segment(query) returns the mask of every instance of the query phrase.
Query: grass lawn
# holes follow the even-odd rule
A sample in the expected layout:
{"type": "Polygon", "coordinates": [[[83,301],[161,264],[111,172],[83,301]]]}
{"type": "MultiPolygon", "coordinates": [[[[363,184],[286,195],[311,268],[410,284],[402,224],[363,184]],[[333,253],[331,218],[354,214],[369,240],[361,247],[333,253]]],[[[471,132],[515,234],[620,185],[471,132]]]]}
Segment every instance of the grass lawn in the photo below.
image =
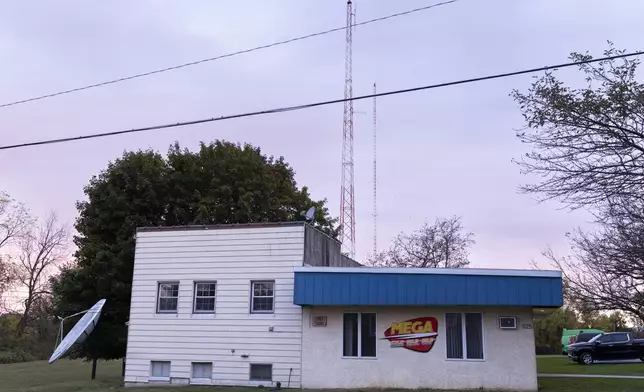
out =
{"type": "Polygon", "coordinates": [[[602,392],[631,392],[644,390],[644,380],[605,379],[597,379],[589,378],[585,379],[579,378],[575,379],[551,378],[544,378],[539,380],[540,392],[602,392]]]}
{"type": "Polygon", "coordinates": [[[561,356],[537,356],[537,367],[539,373],[587,374],[606,375],[633,375],[644,376],[644,362],[632,363],[615,363],[584,365],[571,362],[567,357],[561,356]]]}
{"type": "MultiPolygon", "coordinates": [[[[0,391],[5,392],[135,392],[141,391],[160,392],[177,392],[183,390],[190,392],[247,392],[261,390],[256,388],[202,387],[190,387],[185,389],[176,387],[126,388],[121,386],[121,361],[105,362],[99,362],[97,368],[97,377],[95,381],[90,380],[91,364],[78,361],[61,360],[51,366],[45,361],[15,364],[0,365],[0,391]]],[[[644,380],[576,379],[540,379],[541,392],[576,392],[581,391],[604,392],[619,392],[644,391],[644,380]]]]}

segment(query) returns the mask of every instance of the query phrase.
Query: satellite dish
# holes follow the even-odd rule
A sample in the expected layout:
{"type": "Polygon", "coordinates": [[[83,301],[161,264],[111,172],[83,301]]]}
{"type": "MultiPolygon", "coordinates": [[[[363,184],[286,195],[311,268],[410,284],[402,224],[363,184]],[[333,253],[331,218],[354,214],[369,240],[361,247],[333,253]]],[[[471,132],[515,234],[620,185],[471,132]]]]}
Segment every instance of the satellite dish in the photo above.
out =
{"type": "MultiPolygon", "coordinates": [[[[52,363],[67,353],[74,345],[83,343],[89,335],[94,329],[99,319],[101,311],[105,303],[106,299],[100,299],[91,309],[72,315],[67,318],[85,313],[81,319],[79,320],[65,337],[58,345],[49,360],[50,365],[52,363]]],[[[61,322],[61,335],[62,333],[63,323],[64,319],[61,322]]]]}
{"type": "Polygon", "coordinates": [[[313,220],[316,209],[315,207],[310,207],[305,214],[305,219],[309,221],[311,221],[313,220]]]}

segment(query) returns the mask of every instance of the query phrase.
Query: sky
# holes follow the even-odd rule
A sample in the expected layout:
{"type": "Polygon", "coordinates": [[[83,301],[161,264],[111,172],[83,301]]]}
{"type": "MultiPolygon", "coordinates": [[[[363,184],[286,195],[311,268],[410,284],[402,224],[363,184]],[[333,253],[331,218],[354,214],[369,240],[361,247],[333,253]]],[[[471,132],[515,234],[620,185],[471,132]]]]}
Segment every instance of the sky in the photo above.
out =
{"type": "MultiPolygon", "coordinates": [[[[570,252],[565,233],[590,226],[588,212],[571,212],[556,202],[538,203],[533,196],[518,193],[518,185],[530,181],[512,161],[529,151],[514,135],[524,124],[518,107],[508,95],[514,89],[526,91],[534,76],[526,75],[378,99],[378,249],[385,250],[396,233],[413,231],[434,218],[460,215],[467,230],[474,232],[476,243],[471,249],[471,266],[485,268],[529,268],[533,261],[548,268],[540,253],[549,247],[561,255],[570,252]]],[[[95,2],[60,0],[56,2],[8,2],[0,15],[0,104],[206,58],[345,25],[346,2],[337,0],[158,1],[154,0],[95,2]]],[[[375,81],[380,92],[562,63],[573,50],[600,56],[610,40],[628,51],[641,50],[643,1],[554,0],[460,0],[455,3],[356,28],[353,47],[354,95],[369,94],[375,81]]],[[[0,109],[0,145],[157,125],[339,98],[343,97],[345,37],[343,31],[153,76],[0,109]]],[[[83,186],[124,151],[152,148],[164,153],[174,141],[193,150],[200,142],[220,139],[257,145],[267,154],[284,157],[295,168],[297,184],[308,186],[314,199],[327,198],[332,215],[339,216],[343,108],[341,104],[294,112],[233,120],[145,133],[4,151],[0,151],[0,188],[26,204],[37,217],[54,210],[62,220],[74,224],[76,201],[84,199],[83,186]]],[[[370,100],[355,102],[355,176],[357,259],[362,261],[373,249],[372,195],[372,105],[370,100]]],[[[358,22],[434,3],[427,0],[355,0],[358,22]]],[[[577,82],[580,75],[571,69],[558,71],[562,81],[577,82]]]]}

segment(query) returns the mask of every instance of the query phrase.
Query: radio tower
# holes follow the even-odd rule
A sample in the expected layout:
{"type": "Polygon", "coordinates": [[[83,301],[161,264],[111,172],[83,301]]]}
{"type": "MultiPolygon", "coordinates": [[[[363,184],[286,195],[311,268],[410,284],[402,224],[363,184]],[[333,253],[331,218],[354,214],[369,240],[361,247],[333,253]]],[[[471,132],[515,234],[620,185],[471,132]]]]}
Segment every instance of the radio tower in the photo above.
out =
{"type": "Polygon", "coordinates": [[[355,258],[355,221],[354,188],[354,163],[353,140],[353,120],[354,114],[352,98],[352,45],[353,21],[354,17],[352,1],[347,0],[346,23],[345,75],[343,127],[342,168],[341,200],[340,223],[340,240],[342,244],[342,253],[351,258],[355,258]]]}
{"type": "Polygon", "coordinates": [[[373,88],[373,92],[374,96],[373,99],[373,180],[372,178],[373,186],[373,253],[372,257],[375,257],[377,252],[377,142],[377,126],[376,103],[376,84],[374,81],[373,88]]]}

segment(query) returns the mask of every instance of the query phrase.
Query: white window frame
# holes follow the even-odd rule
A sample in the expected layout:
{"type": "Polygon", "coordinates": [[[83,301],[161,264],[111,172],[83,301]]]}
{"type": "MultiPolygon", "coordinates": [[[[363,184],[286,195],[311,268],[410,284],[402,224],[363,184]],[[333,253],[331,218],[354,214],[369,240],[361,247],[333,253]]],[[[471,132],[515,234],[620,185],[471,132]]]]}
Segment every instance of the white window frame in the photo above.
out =
{"type": "Polygon", "coordinates": [[[216,313],[216,308],[217,288],[218,286],[216,281],[195,281],[193,285],[193,314],[212,314],[216,313]],[[215,284],[215,296],[201,296],[198,298],[206,298],[210,299],[210,298],[214,299],[214,308],[211,310],[197,310],[196,306],[197,304],[197,292],[198,294],[197,286],[200,284],[215,284]]]}
{"type": "Polygon", "coordinates": [[[274,374],[274,365],[271,363],[250,363],[249,366],[249,381],[256,382],[268,382],[272,383],[273,382],[274,374]],[[263,366],[270,366],[271,368],[271,376],[270,380],[261,379],[256,379],[252,378],[252,367],[253,365],[258,366],[256,365],[263,366]]]}
{"type": "Polygon", "coordinates": [[[214,369],[213,362],[191,362],[190,377],[190,383],[197,385],[211,385],[213,378],[213,371],[214,369]],[[209,378],[198,377],[194,377],[194,365],[210,365],[210,370],[211,370],[209,378]]]}
{"type": "Polygon", "coordinates": [[[255,314],[275,314],[276,300],[275,302],[276,294],[276,284],[275,280],[251,280],[250,295],[251,298],[250,303],[250,313],[255,314]],[[254,310],[254,302],[256,297],[254,294],[254,288],[255,284],[266,284],[270,282],[273,286],[273,296],[257,296],[257,298],[272,298],[272,310],[254,310]]]}
{"type": "Polygon", "coordinates": [[[170,381],[170,377],[172,369],[171,361],[163,361],[154,360],[150,361],[150,375],[149,380],[152,381],[170,381]],[[153,371],[153,368],[155,363],[163,364],[167,363],[169,368],[168,372],[168,376],[154,376],[152,375],[153,371]]]}
{"type": "Polygon", "coordinates": [[[378,317],[377,312],[368,311],[362,312],[351,311],[347,311],[342,313],[342,318],[341,322],[342,326],[342,342],[341,349],[342,347],[341,356],[344,359],[361,359],[371,360],[378,359],[378,348],[377,350],[378,342],[378,338],[376,335],[375,348],[375,356],[362,356],[362,314],[374,314],[375,318],[374,322],[377,330],[378,321],[378,317]],[[358,316],[357,334],[358,348],[357,356],[344,356],[344,318],[346,314],[357,314],[358,316]]]}
{"type": "MultiPolygon", "coordinates": [[[[486,361],[486,350],[485,327],[485,322],[484,313],[480,312],[445,312],[445,319],[447,318],[447,314],[461,314],[461,329],[462,327],[461,336],[463,348],[463,358],[446,358],[446,360],[451,361],[461,361],[478,362],[482,362],[486,361]],[[479,359],[473,358],[474,359],[467,358],[467,349],[468,351],[467,343],[466,320],[466,314],[479,314],[481,317],[481,339],[483,358],[479,359]]],[[[448,342],[447,338],[445,339],[446,345],[446,357],[447,355],[447,346],[448,342]]],[[[445,327],[447,322],[444,322],[445,327]]]]}
{"type": "Polygon", "coordinates": [[[179,304],[179,300],[180,292],[179,294],[180,286],[180,281],[165,281],[163,282],[157,282],[157,294],[156,309],[156,313],[161,314],[174,314],[178,313],[179,304]],[[161,297],[161,285],[177,285],[177,297],[161,297]],[[161,298],[176,298],[177,302],[177,306],[175,310],[160,310],[161,298]]]}

